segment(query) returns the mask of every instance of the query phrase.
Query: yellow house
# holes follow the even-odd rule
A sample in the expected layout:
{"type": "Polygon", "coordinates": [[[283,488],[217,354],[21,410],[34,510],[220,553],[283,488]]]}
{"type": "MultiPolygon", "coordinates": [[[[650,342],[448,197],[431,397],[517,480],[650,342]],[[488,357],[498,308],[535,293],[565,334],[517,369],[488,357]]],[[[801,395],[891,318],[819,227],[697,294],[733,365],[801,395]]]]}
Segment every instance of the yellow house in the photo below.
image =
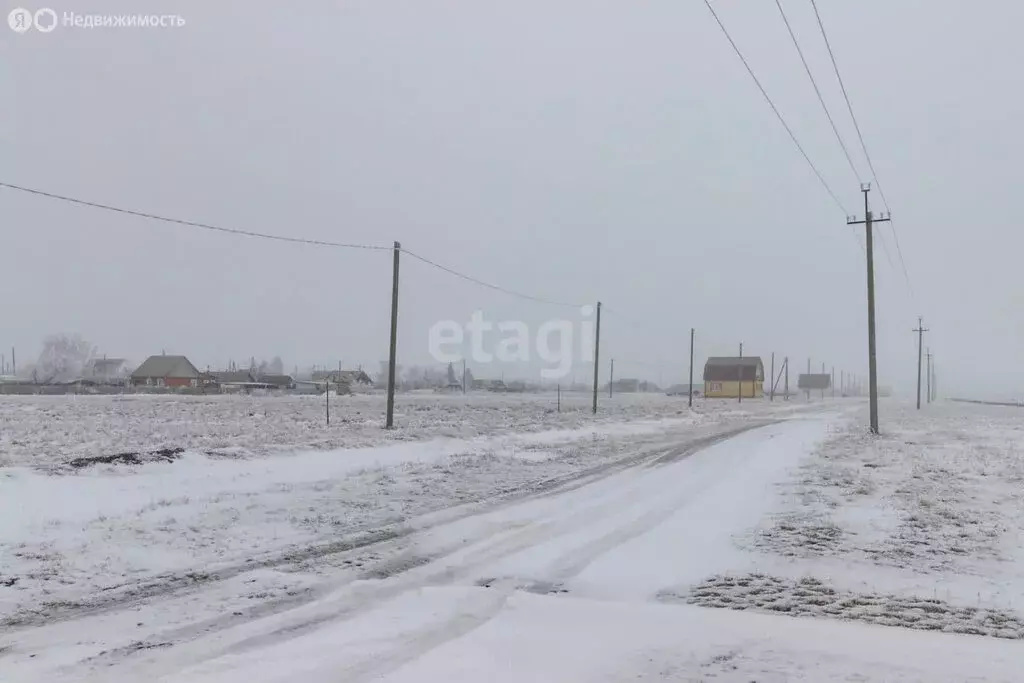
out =
{"type": "Polygon", "coordinates": [[[762,398],[764,394],[764,367],[760,357],[753,356],[749,357],[710,357],[706,363],[704,370],[704,389],[706,398],[729,398],[738,399],[742,389],[742,398],[762,398]]]}

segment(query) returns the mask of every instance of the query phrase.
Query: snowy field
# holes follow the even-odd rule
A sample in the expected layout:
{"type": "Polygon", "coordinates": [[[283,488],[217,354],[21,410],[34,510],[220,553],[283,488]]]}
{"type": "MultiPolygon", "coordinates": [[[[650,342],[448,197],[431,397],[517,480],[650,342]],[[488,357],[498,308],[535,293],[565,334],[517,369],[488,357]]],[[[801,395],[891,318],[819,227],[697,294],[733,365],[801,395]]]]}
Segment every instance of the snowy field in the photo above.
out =
{"type": "Polygon", "coordinates": [[[695,604],[850,619],[910,628],[1024,639],[1024,434],[1024,422],[1018,409],[958,403],[941,403],[916,412],[912,405],[895,404],[887,414],[883,436],[873,440],[857,424],[830,439],[787,480],[778,485],[781,503],[740,545],[765,554],[724,576],[716,576],[683,597],[695,604]]]}
{"type": "MultiPolygon", "coordinates": [[[[1024,430],[1017,408],[937,403],[919,413],[896,402],[883,402],[883,436],[866,436],[862,403],[842,401],[784,405],[714,403],[689,414],[683,402],[659,399],[621,403],[618,418],[496,418],[491,432],[422,441],[386,441],[361,449],[272,453],[248,447],[248,457],[218,457],[193,448],[172,462],[73,469],[12,467],[0,471],[0,619],[0,681],[180,681],[187,682],[382,681],[709,681],[775,683],[791,681],[1018,681],[1024,666],[1024,465],[1024,430]],[[506,426],[521,419],[530,431],[506,426]]],[[[432,411],[478,411],[454,401],[432,411]]]]}
{"type": "Polygon", "coordinates": [[[592,416],[590,395],[562,394],[562,412],[558,412],[556,394],[408,394],[397,395],[394,431],[384,432],[385,395],[361,394],[331,398],[331,423],[327,426],[324,396],[175,396],[171,395],[43,396],[0,396],[0,467],[68,468],[75,459],[100,458],[126,454],[144,460],[177,455],[183,450],[228,457],[248,457],[287,452],[367,447],[384,443],[443,438],[469,438],[500,433],[577,429],[596,424],[681,416],[694,421],[746,415],[783,407],[781,402],[768,407],[764,402],[696,402],[694,412],[688,411],[686,397],[668,397],[661,394],[601,396],[599,415],[592,416]]]}
{"type": "Polygon", "coordinates": [[[712,403],[689,412],[684,399],[639,395],[605,402],[598,417],[583,411],[555,413],[542,397],[473,396],[402,397],[398,420],[404,427],[389,433],[366,415],[383,410],[383,396],[352,396],[336,400],[330,429],[307,413],[305,428],[293,425],[301,410],[310,411],[324,402],[293,397],[8,397],[0,400],[5,416],[4,443],[15,444],[12,459],[34,467],[0,466],[0,624],[40,623],[53,616],[171,589],[212,573],[222,576],[258,565],[274,566],[297,555],[322,556],[336,545],[392,534],[395,527],[424,514],[453,506],[523,494],[683,439],[752,424],[764,417],[785,415],[804,408],[798,404],[712,403]],[[149,454],[184,448],[170,459],[70,467],[75,458],[121,453],[126,449],[149,454]],[[272,448],[262,444],[263,438],[276,440],[272,448]]]}

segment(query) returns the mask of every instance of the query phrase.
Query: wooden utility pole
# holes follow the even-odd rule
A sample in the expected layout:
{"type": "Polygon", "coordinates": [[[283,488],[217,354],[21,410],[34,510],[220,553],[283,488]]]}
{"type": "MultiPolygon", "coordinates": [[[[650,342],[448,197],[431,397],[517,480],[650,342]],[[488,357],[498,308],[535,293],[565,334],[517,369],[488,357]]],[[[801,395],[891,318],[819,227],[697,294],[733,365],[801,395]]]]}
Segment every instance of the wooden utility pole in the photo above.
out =
{"type": "Polygon", "coordinates": [[[693,399],[693,374],[694,352],[694,343],[695,329],[691,327],[690,344],[689,373],[689,395],[688,404],[692,409],[693,399]]]}
{"type": "Polygon", "coordinates": [[[928,403],[932,402],[931,380],[932,364],[932,354],[929,347],[927,354],[927,397],[928,403]]]}
{"type": "Polygon", "coordinates": [[[923,328],[923,318],[919,315],[919,321],[918,328],[911,331],[917,332],[919,337],[918,352],[917,375],[917,397],[916,406],[919,411],[921,407],[922,370],[923,340],[923,333],[930,330],[923,328]]]}
{"type": "Polygon", "coordinates": [[[853,217],[848,218],[847,225],[854,225],[864,224],[866,229],[867,294],[868,304],[868,336],[870,417],[870,430],[872,434],[879,434],[878,409],[875,308],[873,248],[873,233],[872,226],[874,222],[888,222],[891,218],[883,213],[877,218],[873,218],[869,205],[870,183],[863,183],[860,188],[864,195],[864,202],[865,212],[863,221],[858,221],[853,217]]]}
{"type": "Polygon", "coordinates": [[[773,402],[774,400],[775,384],[775,375],[774,371],[775,363],[775,354],[776,353],[772,352],[771,359],[771,367],[770,376],[772,383],[770,390],[770,401],[773,402]]]}
{"type": "Polygon", "coordinates": [[[330,424],[330,408],[329,393],[330,383],[329,378],[325,380],[325,400],[326,420],[326,424],[329,428],[330,424]]]}
{"type": "MultiPolygon", "coordinates": [[[[810,390],[809,385],[805,389],[805,396],[807,401],[810,402],[811,398],[811,394],[810,390]]],[[[809,377],[811,373],[811,359],[809,356],[807,364],[807,372],[808,380],[809,382],[809,377]]]]}
{"type": "Polygon", "coordinates": [[[561,397],[560,382],[557,386],[557,410],[560,414],[561,402],[561,397]]]}
{"type": "Polygon", "coordinates": [[[393,425],[396,376],[397,335],[399,290],[399,271],[401,247],[399,242],[395,240],[393,250],[393,278],[390,337],[388,385],[386,416],[386,428],[391,429],[393,425]]]}
{"type": "Polygon", "coordinates": [[[596,311],[595,345],[594,358],[594,372],[593,395],[593,400],[592,411],[594,415],[597,411],[599,383],[599,358],[600,336],[601,306],[601,302],[598,300],[596,311]]]}
{"type": "MultiPolygon", "coordinates": [[[[742,367],[742,361],[738,365],[738,402],[741,403],[742,401],[742,374],[743,376],[742,367]]],[[[742,359],[743,357],[743,344],[744,343],[740,342],[739,347],[739,358],[742,359]]]]}
{"type": "Polygon", "coordinates": [[[787,401],[789,400],[789,372],[788,357],[784,358],[785,378],[785,396],[784,400],[787,401]]]}
{"type": "Polygon", "coordinates": [[[610,366],[609,389],[609,398],[612,398],[613,394],[614,369],[614,357],[610,361],[610,366]]]}
{"type": "Polygon", "coordinates": [[[462,364],[462,393],[466,395],[467,387],[466,362],[467,361],[463,357],[462,364]]]}

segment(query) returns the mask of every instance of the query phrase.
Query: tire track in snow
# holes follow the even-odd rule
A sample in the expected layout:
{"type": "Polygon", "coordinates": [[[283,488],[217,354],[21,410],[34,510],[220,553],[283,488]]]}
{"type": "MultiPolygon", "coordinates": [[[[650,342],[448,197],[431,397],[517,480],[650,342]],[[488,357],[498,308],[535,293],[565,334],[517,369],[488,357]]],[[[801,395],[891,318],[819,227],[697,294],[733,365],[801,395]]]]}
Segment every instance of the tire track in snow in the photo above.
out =
{"type": "MultiPolygon", "coordinates": [[[[408,592],[431,586],[441,586],[462,583],[479,584],[484,573],[496,563],[523,551],[575,534],[602,520],[618,516],[629,506],[644,504],[650,494],[648,489],[627,487],[603,493],[589,506],[542,514],[533,520],[508,522],[503,533],[486,530],[440,551],[431,562],[392,576],[378,583],[361,585],[347,597],[331,597],[322,604],[310,604],[294,608],[294,620],[271,630],[243,637],[222,647],[205,647],[199,658],[203,660],[255,651],[308,633],[326,624],[350,619],[366,613],[408,592]]],[[[676,511],[683,497],[677,491],[668,502],[647,513],[634,523],[603,536],[584,550],[585,561],[575,560],[560,569],[566,577],[580,570],[602,553],[654,527],[676,511]]],[[[666,462],[674,462],[764,424],[751,424],[664,450],[657,457],[666,462]]],[[[539,582],[533,578],[515,577],[487,578],[486,583],[502,592],[515,589],[530,589],[539,582]]],[[[579,551],[573,548],[560,561],[576,556],[579,551]]],[[[651,460],[649,456],[634,465],[646,465],[651,460]]],[[[634,466],[634,471],[642,477],[645,473],[634,466]]],[[[568,495],[584,486],[574,486],[568,495]]],[[[434,637],[424,634],[424,643],[434,637]]],[[[692,496],[694,485],[686,488],[692,496]]],[[[500,506],[488,512],[493,512],[507,506],[500,506]]],[[[172,640],[164,633],[162,640],[172,640]]]]}
{"type": "MultiPolygon", "coordinates": [[[[419,555],[409,554],[390,560],[397,568],[393,573],[376,567],[360,577],[379,581],[362,585],[342,602],[330,596],[344,590],[349,581],[335,581],[294,596],[255,605],[247,615],[227,615],[150,635],[148,640],[174,644],[159,651],[145,652],[145,674],[152,675],[154,665],[171,665],[195,645],[194,663],[227,654],[243,653],[299,636],[323,624],[352,618],[412,590],[433,585],[447,585],[475,579],[492,564],[517,553],[582,530],[598,521],[621,513],[624,506],[640,503],[647,493],[628,489],[601,495],[595,504],[526,521],[506,524],[503,534],[491,530],[441,549],[426,566],[419,555]],[[294,618],[270,632],[259,632],[258,622],[266,617],[283,616],[293,612],[294,618]]],[[[385,541],[375,540],[345,548],[344,552],[402,544],[409,532],[428,533],[434,528],[522,503],[560,496],[600,483],[615,475],[643,474],[648,468],[673,462],[742,433],[779,422],[779,420],[749,422],[668,447],[650,448],[543,485],[528,492],[517,492],[493,506],[476,505],[434,524],[395,535],[385,541]]],[[[642,532],[671,512],[658,510],[628,528],[619,530],[587,547],[584,554],[591,559],[642,532]]],[[[90,659],[89,665],[104,668],[140,656],[136,650],[112,648],[107,653],[90,659]]],[[[426,649],[447,641],[433,630],[447,631],[444,624],[415,638],[426,649]]],[[[502,590],[531,589],[530,581],[512,578],[494,582],[502,590]]],[[[237,575],[255,567],[250,563],[241,570],[224,576],[211,576],[207,582],[237,575]]],[[[564,560],[560,572],[567,575],[578,569],[564,560]]],[[[114,609],[119,603],[76,616],[84,616],[114,609]]],[[[456,637],[471,619],[452,629],[456,637]]],[[[203,586],[197,585],[190,589],[198,592],[203,586]]],[[[416,649],[416,656],[427,650],[416,649]]]]}
{"type": "MultiPolygon", "coordinates": [[[[458,512],[426,526],[403,522],[354,528],[344,537],[321,543],[278,551],[265,556],[214,568],[157,576],[136,583],[110,587],[83,600],[45,605],[29,613],[16,614],[0,620],[0,626],[7,630],[38,627],[64,620],[85,618],[160,598],[186,594],[203,589],[212,583],[225,581],[254,570],[287,568],[301,563],[319,561],[377,547],[390,542],[401,542],[411,534],[479,514],[484,510],[499,509],[531,498],[558,495],[578,489],[617,473],[647,463],[664,462],[679,457],[677,452],[698,449],[748,430],[776,423],[780,420],[758,420],[737,426],[732,424],[711,434],[687,441],[680,445],[646,448],[623,457],[577,472],[538,481],[488,500],[449,508],[458,512]]],[[[297,600],[291,598],[282,601],[285,606],[294,605],[297,600]]],[[[314,592],[306,597],[310,600],[316,599],[322,593],[314,592]]],[[[266,609],[257,609],[258,616],[265,614],[266,609]]]]}

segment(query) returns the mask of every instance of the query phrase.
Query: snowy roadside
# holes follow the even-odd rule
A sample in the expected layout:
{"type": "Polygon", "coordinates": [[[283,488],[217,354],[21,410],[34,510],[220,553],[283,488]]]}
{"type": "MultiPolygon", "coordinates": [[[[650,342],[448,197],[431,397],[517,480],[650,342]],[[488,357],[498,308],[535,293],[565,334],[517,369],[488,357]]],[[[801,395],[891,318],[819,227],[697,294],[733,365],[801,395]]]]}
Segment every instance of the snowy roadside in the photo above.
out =
{"type": "Polygon", "coordinates": [[[673,418],[690,420],[693,424],[801,409],[797,403],[699,401],[689,410],[686,398],[651,394],[624,394],[611,399],[602,397],[599,414],[591,415],[589,394],[562,394],[560,411],[555,394],[399,394],[396,407],[396,430],[382,430],[386,398],[380,394],[360,394],[331,398],[331,425],[326,424],[324,396],[180,396],[166,395],[0,396],[0,466],[30,467],[52,471],[68,471],[71,461],[122,457],[122,461],[172,459],[189,450],[217,457],[248,458],[303,451],[349,449],[442,438],[468,439],[499,434],[583,429],[597,425],[642,420],[673,418]]]}
{"type": "MultiPolygon", "coordinates": [[[[1019,456],[1020,428],[991,408],[971,412],[939,406],[920,416],[889,403],[884,437],[868,439],[852,404],[843,401],[750,431],[751,419],[697,427],[668,421],[648,432],[633,425],[616,456],[615,436],[597,435],[550,445],[540,433],[519,440],[554,455],[544,460],[492,453],[516,470],[548,466],[573,452],[588,464],[548,491],[534,479],[502,504],[500,491],[486,500],[415,517],[409,533],[321,556],[296,554],[286,564],[256,566],[209,582],[196,575],[194,587],[96,609],[11,626],[0,640],[0,661],[15,681],[63,680],[283,683],[298,677],[308,681],[591,681],[712,679],[728,683],[808,681],[1017,681],[1024,656],[1014,639],[1020,618],[1006,604],[1022,583],[1008,559],[1018,528],[1004,494],[1017,484],[1012,466],[1019,456]],[[985,509],[1006,524],[995,543],[1006,564],[1000,576],[986,551],[944,559],[913,540],[937,547],[954,533],[943,526],[953,513],[937,513],[932,525],[904,536],[922,494],[956,510],[985,509]],[[1002,578],[1004,594],[972,598],[973,583],[994,585],[1002,578]],[[599,476],[580,476],[596,463],[608,465],[599,476]],[[861,545],[891,547],[891,553],[862,552],[861,545]]],[[[426,484],[464,491],[473,479],[492,487],[501,468],[490,459],[471,476],[446,456],[420,464],[449,469],[426,484]]],[[[249,461],[248,465],[302,461],[302,455],[249,461]]],[[[151,464],[128,481],[163,467],[151,464]]]]}
{"type": "Polygon", "coordinates": [[[1024,638],[1024,551],[1019,544],[1024,531],[1024,426],[1016,409],[960,404],[935,404],[918,413],[912,405],[892,403],[882,437],[872,439],[857,422],[832,438],[805,461],[790,480],[779,485],[780,503],[757,528],[736,540],[751,555],[725,573],[707,577],[702,583],[667,592],[662,598],[706,606],[863,621],[891,626],[1018,639],[1024,638]]]}
{"type": "MultiPolygon", "coordinates": [[[[752,415],[719,408],[698,415],[594,424],[579,430],[557,430],[466,439],[440,439],[334,451],[310,451],[252,459],[224,459],[188,451],[175,463],[153,463],[133,467],[102,465],[59,476],[25,468],[0,468],[0,624],[40,623],[57,614],[201,581],[219,572],[219,579],[240,571],[320,554],[317,548],[345,547],[347,543],[385,538],[394,528],[429,512],[529,492],[636,455],[657,452],[685,440],[756,423],[752,415]]],[[[777,406],[780,417],[794,412],[794,406],[777,406]]],[[[773,412],[762,404],[756,412],[767,417],[773,412]]]]}

